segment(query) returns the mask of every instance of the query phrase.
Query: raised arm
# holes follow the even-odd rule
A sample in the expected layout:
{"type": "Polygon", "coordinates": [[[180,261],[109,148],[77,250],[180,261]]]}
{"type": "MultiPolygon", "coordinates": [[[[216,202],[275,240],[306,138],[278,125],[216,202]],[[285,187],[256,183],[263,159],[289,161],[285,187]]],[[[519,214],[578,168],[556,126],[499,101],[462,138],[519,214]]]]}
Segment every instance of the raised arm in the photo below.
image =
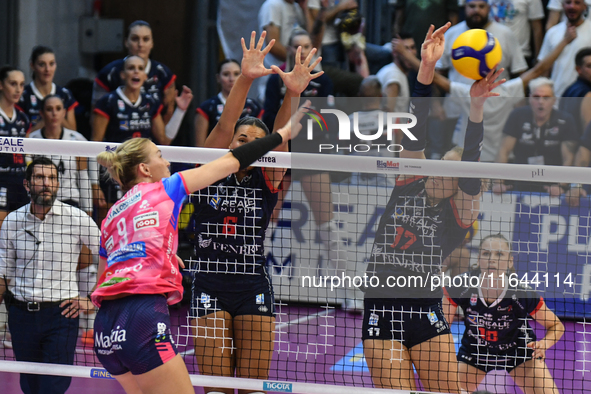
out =
{"type": "Polygon", "coordinates": [[[243,111],[248,92],[254,79],[267,75],[272,74],[272,70],[265,68],[263,61],[267,54],[275,44],[275,40],[271,40],[267,46],[263,48],[267,33],[263,31],[255,47],[256,37],[256,32],[252,31],[251,35],[249,48],[246,47],[244,38],[241,39],[243,54],[243,58],[241,64],[241,74],[237,79],[227,99],[226,104],[218,122],[206,140],[203,146],[210,148],[228,148],[233,137],[235,125],[243,111]]]}
{"type": "MultiPolygon", "coordinates": [[[[462,161],[477,162],[480,160],[484,131],[483,124],[483,108],[487,98],[499,96],[499,94],[491,91],[506,81],[504,79],[497,81],[504,69],[495,70],[496,68],[489,72],[486,77],[473,83],[470,92],[471,99],[469,119],[464,140],[464,148],[461,159],[462,161]]],[[[478,216],[480,212],[481,179],[477,178],[459,178],[458,183],[458,193],[453,197],[458,213],[460,219],[465,227],[471,225],[478,216]]]]}
{"type": "Polygon", "coordinates": [[[431,86],[435,72],[435,65],[443,54],[445,42],[444,34],[451,25],[450,21],[440,28],[434,31],[434,27],[432,24],[421,47],[421,60],[417,77],[417,82],[413,91],[410,110],[417,117],[417,125],[411,129],[414,139],[405,134],[401,143],[404,149],[399,156],[403,158],[416,158],[425,159],[424,151],[426,144],[426,136],[427,120],[429,109],[429,97],[431,93],[431,86]]]}
{"type": "Polygon", "coordinates": [[[306,109],[300,108],[286,125],[280,129],[275,133],[243,145],[218,159],[197,168],[184,171],[182,173],[188,192],[192,193],[210,185],[216,181],[238,171],[238,170],[247,168],[255,161],[284,142],[296,137],[301,129],[300,121],[306,109]]]}

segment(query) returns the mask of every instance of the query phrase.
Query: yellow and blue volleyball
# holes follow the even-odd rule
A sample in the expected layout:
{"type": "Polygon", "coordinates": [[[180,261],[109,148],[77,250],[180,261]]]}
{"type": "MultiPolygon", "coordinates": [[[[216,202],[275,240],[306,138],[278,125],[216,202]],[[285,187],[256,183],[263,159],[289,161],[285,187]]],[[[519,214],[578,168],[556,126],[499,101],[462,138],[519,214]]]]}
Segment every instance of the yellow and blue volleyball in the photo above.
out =
{"type": "Polygon", "coordinates": [[[502,59],[502,49],[498,40],[491,34],[485,30],[481,29],[471,29],[459,35],[453,44],[451,54],[452,64],[457,71],[462,75],[470,79],[479,80],[485,77],[502,59]]]}

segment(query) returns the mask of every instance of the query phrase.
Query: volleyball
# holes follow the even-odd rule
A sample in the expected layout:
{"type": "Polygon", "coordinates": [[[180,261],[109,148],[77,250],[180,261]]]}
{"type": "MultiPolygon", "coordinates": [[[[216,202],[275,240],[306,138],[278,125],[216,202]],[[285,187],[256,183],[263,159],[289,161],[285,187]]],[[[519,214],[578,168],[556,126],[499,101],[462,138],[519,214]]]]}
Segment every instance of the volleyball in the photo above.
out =
{"type": "Polygon", "coordinates": [[[452,45],[452,63],[456,70],[462,75],[470,79],[479,80],[485,77],[494,66],[501,62],[502,56],[502,49],[498,40],[490,33],[482,29],[470,29],[459,36],[452,45]]]}

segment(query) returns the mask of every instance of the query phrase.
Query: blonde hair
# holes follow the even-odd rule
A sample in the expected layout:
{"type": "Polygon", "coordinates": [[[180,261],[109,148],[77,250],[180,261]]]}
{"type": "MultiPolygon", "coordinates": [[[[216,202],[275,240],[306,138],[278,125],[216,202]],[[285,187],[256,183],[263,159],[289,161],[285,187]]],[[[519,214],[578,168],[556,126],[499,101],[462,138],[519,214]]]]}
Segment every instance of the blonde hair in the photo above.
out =
{"type": "Polygon", "coordinates": [[[97,162],[108,170],[110,177],[120,184],[124,192],[132,188],[136,183],[137,173],[136,169],[140,163],[146,163],[148,160],[148,145],[151,141],[146,138],[133,138],[119,145],[114,152],[110,151],[101,152],[97,157],[97,162]]]}

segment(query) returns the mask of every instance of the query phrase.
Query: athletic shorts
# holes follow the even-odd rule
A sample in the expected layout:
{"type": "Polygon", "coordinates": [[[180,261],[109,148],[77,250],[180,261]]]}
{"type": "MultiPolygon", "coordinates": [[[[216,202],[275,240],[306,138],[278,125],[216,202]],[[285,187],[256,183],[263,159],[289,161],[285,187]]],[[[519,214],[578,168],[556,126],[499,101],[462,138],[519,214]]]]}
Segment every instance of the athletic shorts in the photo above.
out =
{"type": "Polygon", "coordinates": [[[428,305],[411,304],[399,299],[375,298],[365,298],[364,303],[364,312],[362,328],[362,339],[393,340],[401,342],[407,349],[441,335],[450,333],[449,326],[443,314],[441,302],[428,305]]]}
{"type": "Polygon", "coordinates": [[[274,295],[272,289],[266,277],[261,276],[261,286],[251,287],[254,290],[247,290],[240,292],[230,292],[221,290],[223,286],[205,287],[194,281],[193,286],[193,295],[191,301],[190,316],[193,318],[199,318],[218,311],[226,311],[233,317],[245,315],[254,315],[274,317],[274,295]],[[212,290],[217,287],[219,290],[212,290]]]}
{"type": "Polygon", "coordinates": [[[486,373],[495,370],[503,370],[510,372],[518,366],[531,359],[532,359],[533,349],[524,347],[517,347],[512,351],[501,355],[493,354],[488,354],[485,346],[477,347],[475,346],[471,352],[467,347],[462,345],[459,350],[457,356],[457,360],[470,365],[486,373]]]}
{"type": "Polygon", "coordinates": [[[174,358],[178,352],[171,335],[170,320],[166,298],[162,295],[133,295],[114,300],[104,300],[96,316],[94,327],[95,339],[94,347],[97,357],[107,371],[112,375],[119,375],[129,372],[135,375],[143,374],[152,370],[174,358]]]}

